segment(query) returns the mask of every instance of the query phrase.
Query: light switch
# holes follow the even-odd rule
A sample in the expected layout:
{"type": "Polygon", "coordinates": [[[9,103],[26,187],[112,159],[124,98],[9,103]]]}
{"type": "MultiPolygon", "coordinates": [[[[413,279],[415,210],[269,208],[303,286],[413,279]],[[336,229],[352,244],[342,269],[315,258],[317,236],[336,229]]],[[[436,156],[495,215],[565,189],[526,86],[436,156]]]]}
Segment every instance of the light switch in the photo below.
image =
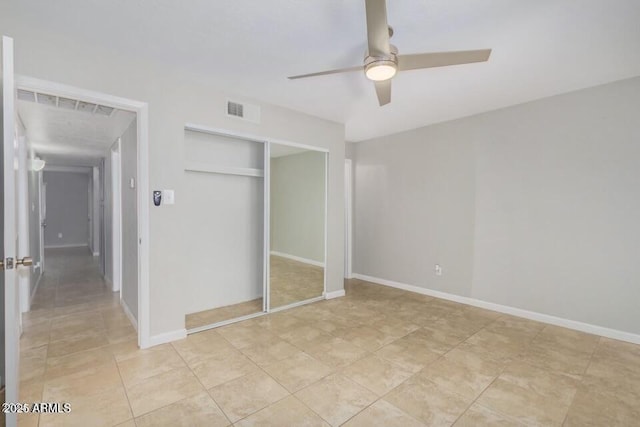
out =
{"type": "Polygon", "coordinates": [[[129,185],[131,189],[135,189],[135,178],[131,178],[130,181],[129,185]]]}
{"type": "Polygon", "coordinates": [[[163,204],[169,205],[173,205],[175,203],[175,199],[174,190],[163,190],[162,192],[162,196],[163,204]]]}

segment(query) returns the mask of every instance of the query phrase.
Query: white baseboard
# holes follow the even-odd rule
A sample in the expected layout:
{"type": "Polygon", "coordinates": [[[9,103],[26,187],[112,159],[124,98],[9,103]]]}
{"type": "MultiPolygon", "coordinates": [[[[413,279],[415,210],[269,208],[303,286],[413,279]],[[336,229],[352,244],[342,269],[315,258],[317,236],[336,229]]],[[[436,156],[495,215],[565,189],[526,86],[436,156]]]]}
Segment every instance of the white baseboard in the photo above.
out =
{"type": "Polygon", "coordinates": [[[137,320],[124,300],[125,299],[120,298],[120,304],[123,309],[123,310],[137,332],[138,329],[138,324],[137,320]]]}
{"type": "Polygon", "coordinates": [[[121,289],[117,288],[112,279],[106,275],[103,275],[103,277],[108,284],[109,284],[109,289],[113,290],[111,291],[113,292],[117,292],[121,289]]]}
{"type": "Polygon", "coordinates": [[[270,251],[270,254],[273,255],[289,259],[303,263],[316,266],[319,267],[323,267],[326,265],[322,262],[321,262],[296,256],[294,255],[284,253],[276,251],[270,251]]]}
{"type": "Polygon", "coordinates": [[[378,284],[451,301],[473,306],[549,324],[605,337],[636,344],[640,344],[640,335],[632,333],[563,318],[518,308],[489,302],[476,299],[443,292],[406,284],[385,279],[354,273],[354,278],[378,284]]]}
{"type": "Polygon", "coordinates": [[[66,248],[71,248],[88,247],[88,244],[84,243],[86,244],[73,244],[53,245],[45,245],[45,249],[49,249],[66,248]]]}
{"type": "Polygon", "coordinates": [[[346,294],[344,289],[340,290],[339,290],[325,293],[325,299],[328,299],[326,300],[342,297],[344,297],[346,294]]]}
{"type": "Polygon", "coordinates": [[[141,348],[146,348],[155,346],[186,338],[187,337],[187,333],[186,329],[182,329],[173,331],[152,336],[149,339],[147,345],[141,348]]]}

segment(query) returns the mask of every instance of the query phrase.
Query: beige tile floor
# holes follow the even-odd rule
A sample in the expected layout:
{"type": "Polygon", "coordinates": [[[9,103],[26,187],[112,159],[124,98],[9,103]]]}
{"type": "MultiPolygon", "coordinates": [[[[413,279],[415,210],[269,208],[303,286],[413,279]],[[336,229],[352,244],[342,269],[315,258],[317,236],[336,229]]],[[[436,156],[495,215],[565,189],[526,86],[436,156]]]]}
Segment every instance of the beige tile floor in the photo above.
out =
{"type": "MultiPolygon", "coordinates": [[[[271,307],[276,308],[322,296],[324,288],[324,268],[311,265],[278,256],[270,255],[270,293],[271,307]]],[[[263,311],[263,299],[259,298],[254,300],[232,305],[203,311],[186,315],[186,329],[191,329],[241,317],[263,311]]]]}
{"type": "Polygon", "coordinates": [[[637,425],[640,418],[640,346],[607,339],[432,298],[357,281],[347,282],[347,297],[320,302],[193,335],[183,340],[145,350],[137,350],[135,335],[116,300],[97,275],[91,257],[81,253],[62,251],[49,254],[47,276],[37,295],[35,310],[25,315],[25,332],[22,340],[21,401],[69,401],[72,405],[71,415],[23,415],[20,425],[135,426],[298,426],[421,426],[546,425],[587,426],[637,425]]]}

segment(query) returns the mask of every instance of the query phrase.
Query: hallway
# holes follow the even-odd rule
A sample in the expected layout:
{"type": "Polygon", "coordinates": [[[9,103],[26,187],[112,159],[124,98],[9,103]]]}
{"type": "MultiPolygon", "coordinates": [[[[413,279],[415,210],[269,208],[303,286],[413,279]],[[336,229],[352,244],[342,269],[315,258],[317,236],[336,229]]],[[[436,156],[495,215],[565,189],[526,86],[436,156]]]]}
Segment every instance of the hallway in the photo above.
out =
{"type": "Polygon", "coordinates": [[[104,420],[105,424],[111,425],[132,418],[130,409],[116,363],[117,357],[137,350],[137,333],[119,305],[119,293],[113,293],[99,272],[98,258],[92,256],[87,248],[71,248],[67,249],[50,249],[46,251],[46,269],[34,299],[31,311],[23,315],[23,333],[21,339],[20,382],[20,402],[72,402],[72,412],[68,415],[47,414],[39,416],[35,414],[21,415],[20,426],[51,425],[97,425],[96,420],[104,420]]]}

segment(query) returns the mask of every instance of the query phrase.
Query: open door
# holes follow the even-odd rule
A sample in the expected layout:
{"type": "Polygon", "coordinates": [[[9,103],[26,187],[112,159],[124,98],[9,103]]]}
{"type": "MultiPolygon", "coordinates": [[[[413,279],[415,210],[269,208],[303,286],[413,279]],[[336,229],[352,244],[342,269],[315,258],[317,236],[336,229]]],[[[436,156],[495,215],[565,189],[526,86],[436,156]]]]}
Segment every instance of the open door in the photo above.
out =
{"type": "MultiPolygon", "coordinates": [[[[5,390],[5,401],[11,403],[18,403],[19,363],[19,332],[20,319],[18,285],[16,270],[19,266],[32,264],[30,258],[16,259],[17,247],[16,159],[15,130],[15,105],[16,93],[14,81],[13,60],[13,39],[2,36],[2,73],[0,87],[2,94],[2,143],[0,167],[0,186],[4,194],[0,198],[0,222],[2,226],[0,237],[0,261],[2,265],[0,273],[0,293],[3,297],[2,308],[3,336],[1,340],[2,346],[2,365],[1,380],[5,390]]],[[[6,426],[17,426],[17,415],[13,413],[6,413],[6,426]]]]}

